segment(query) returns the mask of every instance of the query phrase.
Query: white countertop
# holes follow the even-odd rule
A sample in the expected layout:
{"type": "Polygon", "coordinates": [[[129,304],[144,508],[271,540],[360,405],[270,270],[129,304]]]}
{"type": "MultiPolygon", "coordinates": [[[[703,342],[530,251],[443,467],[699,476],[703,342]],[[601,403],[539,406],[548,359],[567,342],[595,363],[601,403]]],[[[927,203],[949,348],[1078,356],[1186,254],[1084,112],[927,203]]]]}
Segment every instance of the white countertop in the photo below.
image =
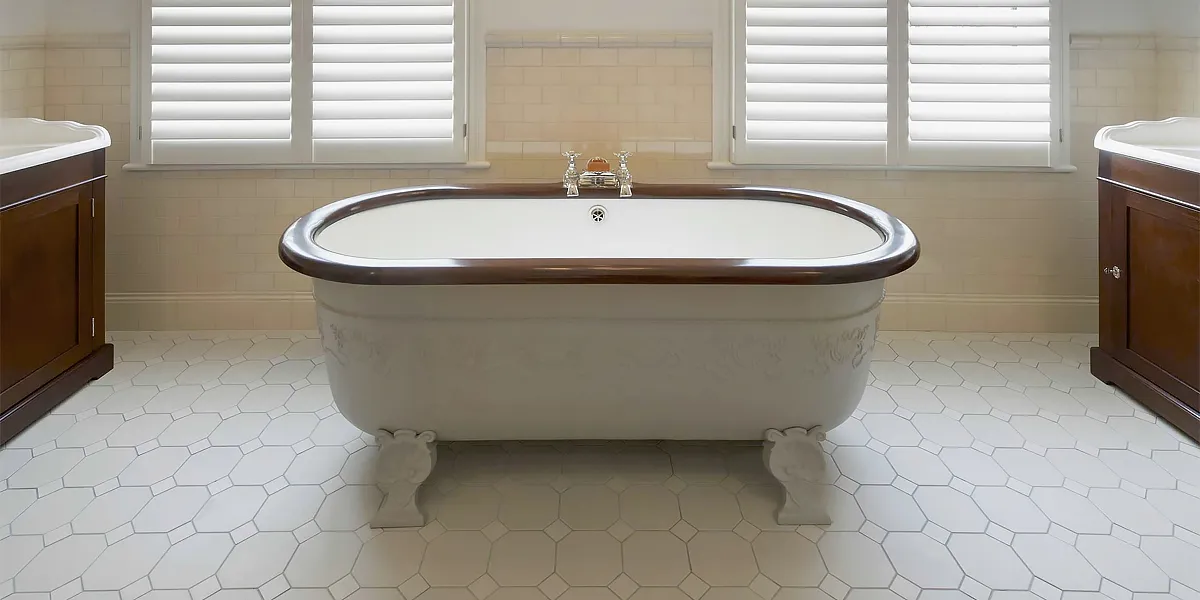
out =
{"type": "Polygon", "coordinates": [[[1112,126],[1101,129],[1096,136],[1095,145],[1097,149],[1193,172],[1200,173],[1200,117],[1177,117],[1160,121],[1140,121],[1118,126],[1112,126]]]}
{"type": "Polygon", "coordinates": [[[48,121],[30,118],[0,118],[0,175],[109,147],[111,143],[109,134],[103,127],[87,125],[66,121],[48,121]]]}

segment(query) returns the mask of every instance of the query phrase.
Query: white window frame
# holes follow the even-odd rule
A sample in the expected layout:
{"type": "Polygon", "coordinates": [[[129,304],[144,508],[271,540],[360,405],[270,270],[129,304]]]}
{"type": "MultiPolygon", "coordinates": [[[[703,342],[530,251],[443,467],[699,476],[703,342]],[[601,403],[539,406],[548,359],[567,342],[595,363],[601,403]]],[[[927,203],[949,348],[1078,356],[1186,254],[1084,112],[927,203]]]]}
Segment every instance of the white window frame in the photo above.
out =
{"type": "MultiPolygon", "coordinates": [[[[285,163],[234,163],[152,164],[150,128],[151,112],[151,55],[150,50],[152,0],[140,0],[137,26],[131,30],[131,88],[134,93],[130,103],[131,162],[123,166],[126,171],[234,170],[265,169],[423,169],[436,168],[485,169],[491,167],[485,159],[485,137],[482,125],[486,119],[485,76],[486,50],[483,37],[483,29],[477,21],[482,11],[470,9],[470,0],[455,0],[454,92],[455,96],[454,116],[456,136],[462,143],[461,159],[450,162],[412,162],[326,163],[301,160],[285,163]]],[[[293,134],[307,132],[307,137],[293,137],[294,155],[302,157],[312,156],[312,24],[313,0],[293,0],[293,61],[298,65],[293,68],[293,134]]]]}
{"type": "Polygon", "coordinates": [[[888,161],[883,164],[818,164],[778,161],[767,163],[738,159],[736,136],[744,134],[734,128],[745,122],[746,20],[746,0],[728,0],[719,12],[713,45],[714,82],[713,157],[708,167],[715,170],[762,169],[960,171],[1076,172],[1070,160],[1069,78],[1070,66],[1069,44],[1063,16],[1062,0],[1051,0],[1051,28],[1050,52],[1053,59],[1051,66],[1051,131],[1057,130],[1059,136],[1051,141],[1049,166],[1039,167],[936,165],[909,164],[905,155],[908,124],[908,0],[888,0],[889,21],[888,44],[888,161]]]}

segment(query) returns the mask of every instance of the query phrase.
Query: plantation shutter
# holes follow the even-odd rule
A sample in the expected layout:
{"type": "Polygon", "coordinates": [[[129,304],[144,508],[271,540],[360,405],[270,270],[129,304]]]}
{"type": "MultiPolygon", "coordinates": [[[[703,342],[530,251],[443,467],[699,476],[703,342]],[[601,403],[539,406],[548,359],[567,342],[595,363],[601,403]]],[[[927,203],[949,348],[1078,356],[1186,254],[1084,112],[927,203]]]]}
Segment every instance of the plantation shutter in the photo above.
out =
{"type": "Polygon", "coordinates": [[[292,137],[292,10],[290,0],[153,0],[150,9],[150,162],[162,164],[232,164],[290,162],[294,160],[292,137]]]}
{"type": "Polygon", "coordinates": [[[735,136],[735,160],[745,163],[784,164],[885,164],[887,160],[888,118],[888,0],[745,0],[744,28],[739,27],[734,36],[745,36],[744,42],[735,46],[746,54],[737,61],[737,97],[745,100],[735,106],[735,122],[740,129],[735,136]]]}
{"type": "Polygon", "coordinates": [[[1050,0],[909,0],[909,105],[907,163],[921,165],[1050,166],[1057,131],[1052,110],[1051,11],[1050,0]]]}
{"type": "Polygon", "coordinates": [[[461,88],[456,72],[456,18],[453,0],[315,0],[313,8],[313,161],[318,162],[362,163],[369,162],[459,162],[464,156],[463,121],[455,100],[461,88]]]}

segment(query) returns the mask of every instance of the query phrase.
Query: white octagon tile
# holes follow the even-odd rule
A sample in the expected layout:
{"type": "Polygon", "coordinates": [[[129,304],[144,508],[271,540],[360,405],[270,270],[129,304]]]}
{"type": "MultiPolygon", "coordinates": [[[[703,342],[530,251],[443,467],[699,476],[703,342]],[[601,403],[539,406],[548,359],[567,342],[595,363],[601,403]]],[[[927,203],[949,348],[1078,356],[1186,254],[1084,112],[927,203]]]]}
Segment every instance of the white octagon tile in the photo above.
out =
{"type": "Polygon", "coordinates": [[[680,584],[690,572],[688,548],[678,537],[668,531],[636,531],[622,542],[622,551],[625,573],[639,585],[646,586],[675,586],[680,584]]]}
{"type": "Polygon", "coordinates": [[[27,565],[43,548],[43,541],[41,536],[11,536],[0,539],[0,554],[4,559],[0,564],[0,581],[7,581],[11,579],[27,565]]]}
{"type": "Polygon", "coordinates": [[[312,520],[325,499],[325,494],[319,486],[288,486],[269,496],[254,518],[255,526],[262,531],[291,531],[312,520]]]}
{"type": "Polygon", "coordinates": [[[988,520],[969,496],[949,487],[922,486],[917,489],[913,497],[928,519],[949,532],[960,533],[981,533],[987,530],[988,520]]]}
{"type": "Polygon", "coordinates": [[[1033,576],[1010,547],[985,534],[953,534],[947,546],[951,553],[968,576],[988,587],[1001,590],[1028,590],[1033,576]]]}
{"type": "Polygon", "coordinates": [[[0,527],[10,524],[19,515],[38,499],[36,490],[32,489],[9,489],[0,492],[0,527]]]}
{"type": "Polygon", "coordinates": [[[59,448],[32,458],[7,478],[7,485],[11,488],[34,488],[63,477],[67,473],[85,457],[81,448],[59,448]]]}
{"type": "Polygon", "coordinates": [[[1059,363],[1042,363],[1037,367],[1040,371],[1054,382],[1062,384],[1072,388],[1077,387],[1094,387],[1097,381],[1091,374],[1085,366],[1077,367],[1072,367],[1059,363]]]}
{"type": "Polygon", "coordinates": [[[740,507],[735,496],[723,487],[710,485],[692,485],[684,489],[679,495],[679,505],[683,520],[699,530],[732,530],[742,519],[740,507]]]}
{"type": "Polygon", "coordinates": [[[1094,489],[1089,492],[1088,499],[1110,519],[1115,523],[1140,535],[1171,535],[1173,531],[1173,524],[1156,510],[1144,499],[1133,495],[1122,489],[1094,489]]]}
{"type": "Polygon", "coordinates": [[[1075,533],[1108,534],[1111,530],[1111,522],[1095,505],[1082,496],[1065,488],[1038,488],[1033,490],[1030,497],[1042,512],[1053,522],[1075,533]]]}
{"type": "Polygon", "coordinates": [[[310,436],[311,441],[318,446],[340,446],[358,438],[363,433],[350,423],[338,412],[322,419],[310,436]]]}
{"type": "Polygon", "coordinates": [[[315,365],[311,360],[288,360],[273,366],[267,373],[262,376],[262,380],[268,384],[290,384],[305,378],[315,365]]]}
{"type": "MultiPolygon", "coordinates": [[[[231,385],[227,384],[214,387],[206,391],[191,404],[191,411],[198,413],[218,413],[237,405],[241,399],[247,395],[248,388],[243,385],[231,385]]],[[[224,380],[235,369],[248,363],[241,363],[227,371],[220,379],[224,380]]]]}
{"type": "Polygon", "coordinates": [[[371,539],[362,547],[351,573],[360,585],[368,587],[398,587],[418,572],[426,549],[426,541],[416,531],[386,531],[371,539]]]}
{"type": "Polygon", "coordinates": [[[919,531],[924,528],[926,518],[911,496],[893,486],[861,486],[854,495],[866,518],[887,531],[919,531]]]}
{"type": "Polygon", "coordinates": [[[962,580],[964,574],[944,545],[921,533],[892,533],[884,540],[883,547],[899,575],[922,588],[955,589],[962,580]]]}
{"type": "MultiPolygon", "coordinates": [[[[548,485],[538,484],[510,484],[499,486],[501,496],[497,519],[510,530],[542,530],[559,518],[559,493],[548,485]]],[[[351,461],[363,452],[359,451],[351,457],[351,461]]],[[[342,476],[345,480],[345,469],[342,476]]],[[[675,494],[671,494],[673,500],[675,494]]]]}
{"type": "Polygon", "coordinates": [[[1012,417],[1009,423],[1027,440],[1044,448],[1075,448],[1076,441],[1069,433],[1056,423],[1039,416],[1018,415],[1012,417]]]}
{"type": "Polygon", "coordinates": [[[1151,459],[1127,450],[1100,450],[1099,455],[1100,460],[1122,478],[1144,488],[1170,489],[1175,487],[1176,479],[1161,468],[1151,459]]]}
{"type": "Polygon", "coordinates": [[[1070,395],[1081,403],[1088,410],[1106,417],[1117,416],[1130,416],[1134,414],[1133,404],[1122,396],[1102,389],[1089,387],[1072,389],[1070,395]]]}
{"type": "Polygon", "coordinates": [[[329,385],[310,385],[295,392],[286,403],[286,408],[291,412],[315,412],[333,404],[333,399],[329,385]]]}
{"type": "Polygon", "coordinates": [[[288,413],[273,419],[259,437],[260,441],[266,446],[289,446],[306,438],[313,430],[319,421],[315,415],[308,413],[288,413]]]}
{"type": "Polygon", "coordinates": [[[94,499],[92,488],[63,488],[39,499],[11,523],[11,533],[16,535],[35,534],[45,534],[71,521],[94,499]]]}
{"type": "Polygon", "coordinates": [[[895,353],[898,356],[913,362],[920,361],[936,361],[939,354],[928,345],[920,341],[909,339],[899,339],[893,341],[888,344],[895,353]]]}
{"type": "Polygon", "coordinates": [[[350,572],[360,550],[362,543],[355,534],[348,532],[322,532],[302,543],[296,550],[284,573],[290,585],[301,587],[328,587],[350,572]]]}
{"type": "Polygon", "coordinates": [[[210,495],[205,487],[175,487],[154,497],[132,522],[134,530],[139,533],[166,533],[187,522],[191,521],[208,499],[210,495]]]}
{"type": "Polygon", "coordinates": [[[976,362],[981,357],[966,344],[957,341],[943,340],[936,340],[929,343],[929,347],[937,353],[940,357],[957,362],[976,362]]]}
{"type": "Polygon", "coordinates": [[[148,366],[133,377],[131,381],[135,385],[155,386],[170,383],[174,383],[174,379],[185,370],[188,366],[186,362],[173,361],[169,362],[165,361],[148,366]]]}
{"type": "Polygon", "coordinates": [[[178,343],[163,354],[162,357],[164,361],[182,361],[186,362],[201,357],[214,346],[211,340],[189,340],[178,343]]]}
{"type": "Polygon", "coordinates": [[[823,559],[831,574],[851,587],[884,587],[890,584],[895,573],[882,548],[879,544],[857,532],[830,532],[822,536],[817,544],[823,559]]]}
{"type": "Polygon", "coordinates": [[[238,408],[244,412],[252,412],[265,413],[283,406],[295,391],[290,385],[264,385],[246,393],[237,404],[238,408]]]}
{"type": "Polygon", "coordinates": [[[1155,565],[1138,549],[1112,536],[1100,535],[1080,535],[1077,540],[1075,546],[1100,574],[1127,589],[1137,592],[1166,592],[1169,588],[1169,580],[1165,573],[1155,565]]]}
{"type": "Polygon", "coordinates": [[[1013,477],[1032,486],[1062,486],[1064,479],[1063,475],[1045,458],[1024,449],[1000,448],[993,453],[992,458],[1013,477]]]}
{"type": "Polygon", "coordinates": [[[994,369],[980,363],[956,363],[953,368],[966,382],[981,386],[1003,386],[1007,381],[1001,374],[994,369]]]}
{"type": "Polygon", "coordinates": [[[667,530],[674,526],[681,518],[678,496],[666,488],[658,485],[633,485],[621,492],[619,502],[621,519],[636,530],[667,530]]]}
{"type": "Polygon", "coordinates": [[[1025,533],[1045,533],[1049,527],[1049,521],[1029,498],[1006,487],[978,487],[971,496],[990,520],[1012,532],[1025,533]]]}
{"type": "Polygon", "coordinates": [[[828,573],[816,544],[798,534],[791,532],[763,532],[753,539],[752,545],[755,557],[760,571],[777,584],[784,586],[818,586],[828,573]]]}
{"type": "Polygon", "coordinates": [[[491,486],[458,486],[445,494],[431,494],[427,504],[432,519],[436,519],[448,529],[469,530],[481,530],[497,518],[500,496],[491,486]]]}
{"type": "MultiPolygon", "coordinates": [[[[433,539],[426,548],[425,555],[420,568],[420,574],[431,586],[466,586],[478,579],[486,570],[491,547],[489,540],[479,531],[449,531],[433,539]]],[[[576,532],[566,537],[564,541],[572,536],[608,536],[605,532],[576,532]]],[[[619,550],[612,548],[616,553],[617,559],[616,563],[619,571],[619,550]]],[[[614,546],[617,542],[609,536],[614,546]]],[[[589,568],[601,568],[597,564],[589,568]]],[[[564,552],[561,545],[558,552],[564,552]]],[[[594,585],[605,585],[606,582],[594,585]]]]}
{"type": "Polygon", "coordinates": [[[232,339],[216,343],[203,354],[204,358],[212,360],[228,360],[233,358],[242,356],[253,344],[250,340],[242,339],[232,339]]]}
{"type": "Polygon", "coordinates": [[[272,366],[270,362],[266,360],[248,360],[233,365],[222,374],[218,381],[224,384],[247,384],[256,381],[262,380],[263,376],[270,370],[272,366]]]}
{"type": "Polygon", "coordinates": [[[1100,576],[1075,548],[1053,536],[1044,534],[1020,534],[1015,536],[1012,547],[1034,574],[1061,590],[1088,591],[1099,591],[1101,582],[1100,576]]]}
{"type": "Polygon", "coordinates": [[[236,485],[261,485],[282,476],[291,463],[295,456],[295,452],[289,447],[283,446],[266,446],[257,449],[245,455],[229,475],[232,482],[236,485]]]}
{"type": "Polygon", "coordinates": [[[1035,415],[1039,410],[1039,406],[1035,403],[1024,393],[1005,387],[985,387],[980,390],[980,394],[987,400],[992,407],[1010,415],[1035,415]]]}
{"type": "Polygon", "coordinates": [[[976,439],[996,448],[1008,447],[1019,448],[1025,444],[1025,440],[1010,424],[990,415],[965,415],[960,421],[976,439]]]}
{"type": "Polygon", "coordinates": [[[184,486],[195,485],[208,485],[228,475],[243,457],[241,451],[235,447],[210,447],[191,456],[177,471],[174,476],[177,483],[184,486]]]}
{"type": "Polygon", "coordinates": [[[150,500],[152,496],[148,487],[118,487],[94,499],[72,522],[73,533],[105,533],[123,524],[130,522],[150,500]]]}
{"type": "Polygon", "coordinates": [[[284,475],[291,484],[320,484],[336,475],[340,472],[348,457],[346,452],[341,446],[330,446],[326,447],[314,447],[298,455],[284,475]]]}
{"type": "Polygon", "coordinates": [[[961,387],[940,386],[933,392],[946,407],[962,414],[988,414],[992,409],[990,403],[978,392],[961,387]]]}
{"type": "Polygon", "coordinates": [[[144,405],[143,410],[148,413],[155,413],[170,414],[190,406],[205,390],[199,385],[178,385],[160,392],[144,405]]]}
{"type": "Polygon", "coordinates": [[[944,448],[939,456],[945,465],[949,468],[954,475],[974,485],[1004,485],[1010,476],[989,456],[984,454],[973,448],[944,448]]]}
{"type": "Polygon", "coordinates": [[[574,530],[595,530],[606,529],[617,520],[619,513],[618,495],[614,491],[603,485],[578,485],[566,490],[561,494],[560,509],[561,519],[574,530]]]}
{"type": "Polygon", "coordinates": [[[158,437],[158,442],[163,446],[188,446],[205,438],[220,425],[222,419],[216,414],[206,413],[188,415],[174,422],[163,431],[158,437]]]}
{"type": "Polygon", "coordinates": [[[1200,549],[1177,538],[1167,537],[1147,537],[1142,540],[1141,550],[1173,579],[1195,590],[1200,589],[1200,549]]]}
{"type": "MultiPolygon", "coordinates": [[[[1012,363],[1019,362],[1022,357],[1010,347],[993,341],[972,341],[968,345],[971,349],[984,359],[990,360],[997,363],[1012,363]]],[[[1038,347],[1045,349],[1044,345],[1038,347]]],[[[1059,360],[1056,355],[1054,360],[1059,360]]]]}
{"type": "Polygon", "coordinates": [[[53,412],[57,414],[77,414],[96,407],[102,401],[114,393],[114,388],[104,385],[97,385],[93,383],[83,388],[55,408],[53,412]]]}
{"type": "Polygon", "coordinates": [[[913,385],[917,383],[919,379],[908,367],[896,362],[888,361],[872,361],[870,368],[870,372],[878,379],[883,382],[893,385],[913,385]]]}
{"type": "MultiPolygon", "coordinates": [[[[76,418],[71,414],[53,414],[44,416],[8,442],[6,448],[25,448],[32,449],[52,441],[61,434],[71,428],[76,422],[76,418]]],[[[0,471],[0,479],[7,478],[6,473],[0,471]]]]}
{"type": "Polygon", "coordinates": [[[148,575],[155,565],[172,545],[165,534],[134,534],[121,540],[107,548],[82,576],[83,588],[89,590],[119,590],[148,575]]]}
{"type": "Polygon", "coordinates": [[[238,588],[260,587],[283,572],[297,548],[296,538],[289,533],[273,532],[259,532],[236,545],[217,573],[218,580],[223,587],[238,588]]]}
{"type": "Polygon", "coordinates": [[[159,390],[156,386],[147,386],[135,385],[114,393],[96,407],[98,413],[111,413],[118,414],[128,412],[142,407],[157,394],[159,390]]]}
{"type": "Polygon", "coordinates": [[[83,487],[92,487],[116,477],[137,458],[137,452],[131,448],[106,448],[86,457],[68,473],[64,477],[64,485],[70,487],[76,486],[83,487]]]}
{"type": "Polygon", "coordinates": [[[19,592],[49,592],[57,589],[68,582],[80,576],[105,549],[107,544],[103,535],[71,535],[45,548],[30,562],[20,572],[14,579],[15,590],[19,592]]]}
{"type": "Polygon", "coordinates": [[[341,487],[326,498],[316,516],[315,522],[323,531],[354,531],[367,524],[377,511],[382,501],[382,492],[375,486],[352,485],[341,487]]]}
{"type": "Polygon", "coordinates": [[[959,421],[942,414],[919,414],[914,416],[911,422],[925,439],[944,447],[968,447],[974,442],[974,438],[959,421]]]}
{"type": "MultiPolygon", "coordinates": [[[[851,418],[831,431],[827,435],[827,440],[831,443],[837,446],[866,446],[871,440],[870,434],[858,419],[851,418]]],[[[762,461],[761,456],[756,456],[756,467],[761,466],[762,461]]]]}
{"type": "Polygon", "coordinates": [[[1050,387],[1033,387],[1025,390],[1025,395],[1042,409],[1061,416],[1074,415],[1084,415],[1087,409],[1072,396],[1061,391],[1050,387]]]}
{"type": "Polygon", "coordinates": [[[150,486],[174,474],[187,460],[191,456],[186,448],[178,447],[159,447],[139,456],[119,475],[118,480],[122,486],[150,486]]]}
{"type": "Polygon", "coordinates": [[[133,448],[154,439],[173,423],[170,416],[165,414],[144,414],[126,422],[106,437],[106,443],[111,447],[126,447],[133,448]]]}
{"type": "Polygon", "coordinates": [[[1034,342],[1017,341],[1008,343],[1008,347],[1015,352],[1023,359],[1028,359],[1040,362],[1061,362],[1062,358],[1045,345],[1034,342]]]}
{"type": "Polygon", "coordinates": [[[1194,456],[1178,451],[1154,452],[1154,460],[1177,478],[1187,482],[1194,486],[1200,487],[1200,457],[1194,456]]]}
{"type": "Polygon", "coordinates": [[[1050,386],[1051,382],[1043,373],[1035,368],[1025,364],[1015,363],[1004,363],[996,365],[995,369],[1010,382],[1032,387],[1037,386],[1050,386]]]}
{"type": "Polygon", "coordinates": [[[1118,487],[1121,479],[1097,458],[1077,450],[1052,449],[1047,452],[1046,457],[1056,469],[1068,478],[1088,487],[1118,487]]]}
{"type": "Polygon", "coordinates": [[[219,533],[197,533],[172,546],[150,573],[150,582],[155,589],[184,589],[189,588],[214,575],[234,546],[229,534],[219,533]]]}
{"type": "Polygon", "coordinates": [[[189,366],[175,378],[176,382],[181,385],[194,384],[201,384],[218,380],[221,375],[229,368],[229,364],[224,361],[203,361],[189,366]]]}
{"type": "Polygon", "coordinates": [[[863,424],[874,438],[890,446],[917,446],[921,440],[921,436],[909,421],[894,414],[868,414],[862,418],[863,424]]]}
{"type": "Polygon", "coordinates": [[[839,447],[833,452],[832,457],[841,473],[860,484],[890,484],[895,477],[895,472],[883,455],[869,448],[863,447],[839,447]]]}
{"type": "Polygon", "coordinates": [[[173,340],[151,340],[146,342],[138,343],[121,354],[122,361],[145,361],[154,358],[159,358],[174,346],[173,340]]]}
{"type": "Polygon", "coordinates": [[[539,531],[511,531],[502,536],[493,543],[488,570],[489,575],[501,586],[535,586],[539,584],[555,571],[555,542],[544,533],[539,531]]]}
{"type": "MultiPolygon", "coordinates": [[[[945,407],[933,392],[917,386],[892,386],[887,392],[899,406],[918,414],[924,413],[931,414],[940,413],[945,407]]],[[[936,367],[945,369],[953,374],[948,368],[936,363],[931,363],[936,367]]],[[[918,369],[915,363],[912,368],[918,369]]]]}
{"type": "Polygon", "coordinates": [[[262,413],[247,412],[238,414],[221,422],[219,426],[208,435],[209,442],[215,446],[239,446],[257,437],[267,426],[270,422],[270,418],[262,413]]]}
{"type": "Polygon", "coordinates": [[[203,532],[229,532],[252,520],[268,497],[260,486],[234,486],[213,495],[203,506],[193,520],[196,530],[203,532]]]}
{"type": "Polygon", "coordinates": [[[862,398],[860,401],[858,408],[866,413],[891,414],[897,407],[893,399],[885,391],[869,385],[865,390],[862,398]]]}
{"type": "Polygon", "coordinates": [[[1146,499],[1160,512],[1177,525],[1185,528],[1200,536],[1200,498],[1188,494],[1177,490],[1148,490],[1146,499]]]}
{"type": "MultiPolygon", "coordinates": [[[[753,551],[749,543],[732,532],[724,531],[702,531],[693,536],[687,543],[690,563],[693,573],[710,586],[748,586],[758,572],[753,551]]],[[[560,541],[560,564],[562,558],[560,541]]]]}
{"type": "Polygon", "coordinates": [[[290,339],[282,339],[274,338],[257,342],[250,348],[245,351],[242,355],[247,359],[269,359],[284,355],[293,344],[290,339]]]}
{"type": "Polygon", "coordinates": [[[953,476],[937,456],[921,448],[901,447],[888,449],[886,456],[898,475],[920,486],[928,486],[947,485],[953,476]]]}

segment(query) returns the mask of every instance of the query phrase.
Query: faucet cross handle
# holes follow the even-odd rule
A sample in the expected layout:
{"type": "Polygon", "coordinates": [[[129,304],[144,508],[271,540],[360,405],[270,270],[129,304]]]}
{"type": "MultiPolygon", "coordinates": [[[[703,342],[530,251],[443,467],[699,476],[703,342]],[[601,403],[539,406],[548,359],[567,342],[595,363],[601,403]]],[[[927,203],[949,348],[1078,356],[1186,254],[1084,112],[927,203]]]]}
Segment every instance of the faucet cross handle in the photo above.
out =
{"type": "Polygon", "coordinates": [[[622,150],[614,154],[618,159],[619,163],[619,168],[627,168],[628,157],[632,154],[630,151],[622,150]]]}
{"type": "Polygon", "coordinates": [[[576,160],[579,157],[583,154],[573,151],[570,150],[562,152],[562,156],[568,158],[568,169],[574,169],[576,160]]]}

